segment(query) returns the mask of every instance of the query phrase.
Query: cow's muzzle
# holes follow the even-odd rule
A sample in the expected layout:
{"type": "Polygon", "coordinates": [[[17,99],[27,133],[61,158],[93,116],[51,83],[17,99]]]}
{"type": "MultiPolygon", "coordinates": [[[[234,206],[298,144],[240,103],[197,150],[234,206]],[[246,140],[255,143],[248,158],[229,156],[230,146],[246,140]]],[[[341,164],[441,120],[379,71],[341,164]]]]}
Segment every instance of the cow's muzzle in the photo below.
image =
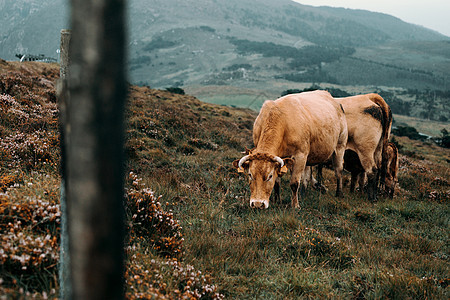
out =
{"type": "Polygon", "coordinates": [[[253,208],[266,209],[270,206],[269,205],[268,201],[264,200],[252,200],[254,199],[250,200],[250,207],[253,208]]]}

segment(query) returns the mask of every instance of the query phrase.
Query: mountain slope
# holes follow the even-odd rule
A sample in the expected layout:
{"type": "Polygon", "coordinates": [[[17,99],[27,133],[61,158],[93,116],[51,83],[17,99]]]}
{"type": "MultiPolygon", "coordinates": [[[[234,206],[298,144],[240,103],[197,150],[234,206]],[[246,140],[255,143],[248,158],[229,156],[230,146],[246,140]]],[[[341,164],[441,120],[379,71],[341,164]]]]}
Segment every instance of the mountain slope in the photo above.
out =
{"type": "Polygon", "coordinates": [[[4,59],[11,60],[15,59],[15,54],[31,54],[35,55],[42,54],[46,56],[57,58],[56,50],[59,49],[60,37],[60,30],[67,27],[68,22],[67,5],[64,0],[45,0],[41,1],[31,0],[22,0],[18,1],[4,0],[0,2],[0,57],[4,59]]]}
{"type": "MultiPolygon", "coordinates": [[[[342,84],[390,85],[412,88],[448,89],[450,60],[437,54],[429,55],[434,64],[429,64],[405,51],[404,41],[413,41],[417,47],[425,41],[428,45],[437,43],[448,38],[430,30],[404,22],[389,15],[364,11],[323,7],[317,8],[303,5],[286,0],[277,2],[261,0],[255,1],[214,1],[210,0],[196,1],[152,1],[153,6],[147,7],[144,0],[131,2],[131,15],[138,11],[140,17],[131,19],[132,39],[130,73],[133,82],[158,87],[218,84],[261,87],[274,81],[309,82],[324,82],[342,84]],[[389,64],[391,54],[380,50],[388,43],[396,55],[396,62],[406,61],[408,66],[389,64]],[[350,67],[351,75],[339,71],[342,63],[350,67]],[[375,67],[379,72],[364,72],[375,67]],[[442,69],[435,70],[435,60],[442,69]],[[409,69],[420,71],[411,75],[409,69]],[[367,58],[368,49],[374,49],[367,58]],[[268,48],[274,49],[268,54],[268,48]]],[[[444,48],[450,52],[450,44],[444,48]]]]}
{"type": "MultiPolygon", "coordinates": [[[[323,82],[341,84],[387,85],[409,88],[427,88],[444,90],[450,88],[450,58],[440,53],[450,53],[449,38],[431,30],[404,22],[397,18],[384,14],[358,10],[305,6],[289,0],[272,1],[266,0],[131,0],[129,4],[129,56],[130,80],[134,83],[156,87],[204,85],[213,84],[243,86],[253,85],[256,89],[278,82],[323,82]],[[442,52],[422,51],[428,49],[439,48],[442,52]],[[365,72],[374,69],[378,72],[365,72]]],[[[59,32],[67,23],[66,3],[61,0],[50,1],[20,0],[1,0],[0,9],[0,58],[13,60],[16,53],[44,54],[55,58],[59,42],[59,32]]]]}

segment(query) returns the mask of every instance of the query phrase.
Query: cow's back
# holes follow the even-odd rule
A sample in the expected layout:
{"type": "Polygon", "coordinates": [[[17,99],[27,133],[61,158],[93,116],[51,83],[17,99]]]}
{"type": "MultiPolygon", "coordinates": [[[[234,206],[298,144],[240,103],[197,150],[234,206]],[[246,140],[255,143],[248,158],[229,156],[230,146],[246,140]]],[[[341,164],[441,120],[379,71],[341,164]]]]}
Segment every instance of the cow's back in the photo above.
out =
{"type": "Polygon", "coordinates": [[[378,147],[382,136],[382,130],[383,114],[382,109],[367,97],[367,95],[360,95],[337,99],[342,105],[345,111],[348,128],[348,143],[347,148],[356,151],[361,148],[368,147],[374,149],[378,147]]]}
{"type": "Polygon", "coordinates": [[[278,144],[279,150],[282,156],[293,156],[299,152],[308,153],[308,164],[317,164],[329,158],[333,152],[340,139],[346,138],[347,130],[344,113],[339,103],[337,103],[327,91],[314,91],[297,94],[291,94],[278,99],[274,101],[267,101],[265,102],[255,123],[254,130],[254,140],[256,148],[265,148],[267,143],[271,140],[277,140],[274,144],[278,144]]]}

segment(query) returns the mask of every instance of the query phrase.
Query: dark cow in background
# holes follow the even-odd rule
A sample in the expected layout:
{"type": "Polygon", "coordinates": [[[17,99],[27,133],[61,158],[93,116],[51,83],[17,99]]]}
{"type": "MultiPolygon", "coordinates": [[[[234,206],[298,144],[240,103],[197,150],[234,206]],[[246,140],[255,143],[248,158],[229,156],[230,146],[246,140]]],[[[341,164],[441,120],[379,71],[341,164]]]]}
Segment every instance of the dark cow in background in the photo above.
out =
{"type": "MultiPolygon", "coordinates": [[[[388,196],[392,199],[394,194],[396,185],[398,182],[397,176],[398,172],[398,149],[394,143],[390,142],[389,141],[386,154],[387,160],[386,176],[385,180],[384,187],[381,187],[388,196]]],[[[355,191],[356,185],[357,183],[361,192],[363,191],[365,186],[365,173],[357,154],[351,150],[346,150],[344,157],[344,168],[351,173],[351,183],[350,190],[351,192],[355,191]]]]}
{"type": "Polygon", "coordinates": [[[346,150],[344,156],[344,169],[351,173],[351,179],[350,192],[354,192],[356,188],[356,184],[358,184],[360,191],[363,192],[365,185],[365,173],[360,161],[357,153],[352,150],[346,150]]]}
{"type": "Polygon", "coordinates": [[[269,100],[264,103],[254,124],[253,135],[254,149],[242,158],[233,162],[234,166],[248,174],[251,193],[250,206],[256,208],[268,208],[270,195],[275,186],[276,198],[279,198],[279,176],[286,172],[283,167],[288,166],[291,171],[292,208],[298,208],[298,191],[303,171],[306,166],[320,164],[332,158],[337,181],[336,195],[342,195],[342,180],[343,158],[347,141],[347,124],[342,106],[326,91],[314,91],[297,94],[291,94],[280,98],[274,101],[269,100]]]}

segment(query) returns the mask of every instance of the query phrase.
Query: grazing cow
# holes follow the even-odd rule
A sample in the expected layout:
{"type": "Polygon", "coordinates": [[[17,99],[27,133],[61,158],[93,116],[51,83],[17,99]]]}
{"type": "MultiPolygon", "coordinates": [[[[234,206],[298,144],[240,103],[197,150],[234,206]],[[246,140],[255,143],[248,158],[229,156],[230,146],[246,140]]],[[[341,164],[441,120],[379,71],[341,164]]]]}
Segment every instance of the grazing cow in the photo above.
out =
{"type": "MultiPolygon", "coordinates": [[[[348,152],[344,159],[349,161],[346,165],[348,166],[352,161],[358,160],[360,165],[352,167],[361,169],[365,172],[361,176],[367,175],[368,181],[368,196],[369,200],[377,200],[378,180],[382,186],[385,180],[387,167],[387,148],[392,122],[392,114],[390,108],[381,96],[377,94],[368,94],[336,99],[342,105],[344,109],[348,127],[348,141],[346,149],[354,152],[348,152]]],[[[352,184],[353,190],[355,183],[352,184]]]]}
{"type": "Polygon", "coordinates": [[[347,140],[347,125],[344,112],[341,105],[326,91],[314,91],[297,94],[291,94],[273,101],[269,100],[264,103],[254,124],[253,135],[254,149],[242,158],[233,162],[234,166],[248,174],[251,193],[250,206],[254,208],[268,208],[270,195],[275,186],[275,197],[279,199],[279,177],[287,171],[283,167],[288,166],[291,171],[290,185],[292,192],[292,208],[298,208],[298,191],[303,171],[307,165],[315,165],[326,161],[332,157],[337,181],[336,195],[342,196],[342,181],[343,157],[347,140]]]}

